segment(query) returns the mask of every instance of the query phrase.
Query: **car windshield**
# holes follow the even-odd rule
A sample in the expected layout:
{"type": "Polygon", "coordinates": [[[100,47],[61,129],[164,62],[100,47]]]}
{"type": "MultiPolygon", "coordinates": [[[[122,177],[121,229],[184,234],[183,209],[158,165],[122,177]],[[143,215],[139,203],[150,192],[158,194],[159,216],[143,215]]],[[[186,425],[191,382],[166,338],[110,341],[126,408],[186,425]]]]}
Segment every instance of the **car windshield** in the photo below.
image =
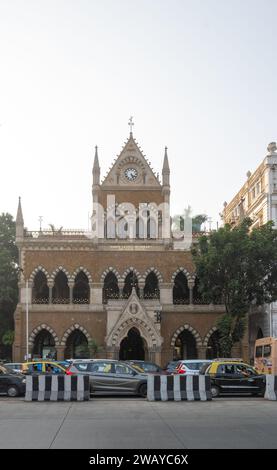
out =
{"type": "Polygon", "coordinates": [[[193,370],[200,370],[200,369],[203,364],[204,363],[198,362],[198,363],[196,362],[194,363],[185,363],[185,365],[188,369],[193,370]]]}
{"type": "Polygon", "coordinates": [[[0,368],[0,374],[15,374],[15,372],[14,372],[9,368],[7,368],[1,365],[0,368]]]}
{"type": "Polygon", "coordinates": [[[240,364],[236,366],[237,373],[238,373],[247,377],[253,375],[257,375],[257,371],[256,373],[255,369],[250,366],[244,364],[240,364]]]}

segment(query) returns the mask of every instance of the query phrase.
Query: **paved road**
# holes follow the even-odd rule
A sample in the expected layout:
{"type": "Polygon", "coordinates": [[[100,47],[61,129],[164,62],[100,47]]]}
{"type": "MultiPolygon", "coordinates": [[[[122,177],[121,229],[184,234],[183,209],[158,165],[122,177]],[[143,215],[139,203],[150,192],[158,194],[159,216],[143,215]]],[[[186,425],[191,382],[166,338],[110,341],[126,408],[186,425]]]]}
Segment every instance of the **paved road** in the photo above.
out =
{"type": "Polygon", "coordinates": [[[208,402],[151,402],[138,398],[97,398],[89,402],[54,403],[44,402],[25,403],[23,399],[12,399],[0,397],[0,448],[57,448],[101,449],[108,448],[122,449],[126,448],[145,449],[162,448],[166,449],[221,448],[277,448],[276,432],[277,428],[277,402],[266,401],[262,398],[221,398],[208,402]]]}

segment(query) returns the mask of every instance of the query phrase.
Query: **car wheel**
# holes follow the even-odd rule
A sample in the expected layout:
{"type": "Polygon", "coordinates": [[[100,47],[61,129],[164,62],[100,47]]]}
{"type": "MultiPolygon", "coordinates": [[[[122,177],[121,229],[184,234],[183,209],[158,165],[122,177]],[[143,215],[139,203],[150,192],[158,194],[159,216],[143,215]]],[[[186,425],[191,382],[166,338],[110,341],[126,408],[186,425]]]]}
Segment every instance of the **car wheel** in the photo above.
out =
{"type": "Polygon", "coordinates": [[[213,385],[212,384],[211,389],[212,398],[215,398],[219,396],[220,394],[219,388],[215,385],[213,385]]]}
{"type": "Polygon", "coordinates": [[[146,383],[142,384],[139,388],[139,395],[143,397],[144,398],[148,397],[147,396],[147,384],[146,383]]]}
{"type": "Polygon", "coordinates": [[[9,386],[7,390],[7,395],[10,397],[14,397],[18,396],[19,393],[17,387],[12,385],[13,386],[9,386]]]}

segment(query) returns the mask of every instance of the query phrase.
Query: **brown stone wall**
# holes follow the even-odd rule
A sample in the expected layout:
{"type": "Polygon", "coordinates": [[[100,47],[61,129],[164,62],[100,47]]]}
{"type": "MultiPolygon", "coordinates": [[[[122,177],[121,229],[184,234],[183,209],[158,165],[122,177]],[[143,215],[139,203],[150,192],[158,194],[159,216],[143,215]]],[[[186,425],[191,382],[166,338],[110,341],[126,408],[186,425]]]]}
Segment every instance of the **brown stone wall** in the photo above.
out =
{"type": "Polygon", "coordinates": [[[147,251],[143,252],[133,251],[79,251],[74,249],[69,251],[61,251],[57,250],[45,251],[30,251],[26,252],[25,269],[24,268],[25,276],[29,278],[34,269],[41,265],[47,270],[49,274],[61,266],[71,273],[81,266],[87,269],[91,274],[93,282],[100,282],[102,273],[108,268],[112,267],[119,271],[122,275],[125,270],[131,266],[137,269],[142,276],[148,268],[152,267],[156,268],[162,275],[164,282],[170,282],[173,274],[179,267],[183,267],[190,272],[194,272],[194,266],[190,252],[174,251],[147,251]]]}

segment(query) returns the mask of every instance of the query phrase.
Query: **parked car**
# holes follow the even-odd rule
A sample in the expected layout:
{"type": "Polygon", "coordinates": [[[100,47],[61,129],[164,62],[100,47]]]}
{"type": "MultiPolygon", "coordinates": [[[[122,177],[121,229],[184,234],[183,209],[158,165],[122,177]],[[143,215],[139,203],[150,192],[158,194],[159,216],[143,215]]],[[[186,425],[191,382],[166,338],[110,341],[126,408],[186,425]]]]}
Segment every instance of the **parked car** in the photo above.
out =
{"type": "Polygon", "coordinates": [[[199,372],[201,368],[204,364],[210,364],[211,362],[210,360],[206,360],[202,359],[196,360],[179,360],[173,372],[175,374],[182,374],[195,375],[199,375],[199,372]]]}
{"type": "Polygon", "coordinates": [[[203,366],[200,373],[203,374],[209,375],[211,379],[211,390],[213,399],[223,394],[228,394],[237,395],[249,393],[255,396],[264,395],[266,384],[266,376],[258,373],[254,367],[240,361],[230,360],[225,360],[223,361],[220,360],[216,361],[212,361],[211,364],[203,366]]]}
{"type": "Polygon", "coordinates": [[[23,374],[16,373],[7,368],[3,365],[0,365],[0,394],[6,394],[10,397],[14,397],[25,394],[26,380],[23,374]]]}
{"type": "Polygon", "coordinates": [[[169,373],[173,373],[173,371],[174,371],[176,367],[179,362],[180,361],[174,360],[176,361],[172,361],[168,362],[165,368],[165,370],[169,373]]]}
{"type": "Polygon", "coordinates": [[[3,364],[9,369],[10,369],[14,372],[19,373],[21,373],[22,369],[22,363],[7,363],[3,364]]]}
{"type": "Polygon", "coordinates": [[[124,362],[113,360],[96,360],[92,361],[74,363],[69,367],[69,371],[74,374],[87,374],[90,378],[90,388],[91,394],[101,394],[138,395],[145,397],[147,394],[147,374],[140,372],[134,367],[124,362]]]}
{"type": "Polygon", "coordinates": [[[69,367],[67,368],[64,367],[57,362],[49,361],[45,360],[47,361],[40,361],[26,362],[22,364],[22,373],[25,374],[31,375],[48,374],[64,374],[71,375],[69,371],[69,367]]]}
{"type": "Polygon", "coordinates": [[[136,360],[128,360],[127,363],[134,367],[139,368],[139,369],[141,372],[150,373],[164,373],[164,371],[161,367],[154,363],[146,361],[136,360]]]}

